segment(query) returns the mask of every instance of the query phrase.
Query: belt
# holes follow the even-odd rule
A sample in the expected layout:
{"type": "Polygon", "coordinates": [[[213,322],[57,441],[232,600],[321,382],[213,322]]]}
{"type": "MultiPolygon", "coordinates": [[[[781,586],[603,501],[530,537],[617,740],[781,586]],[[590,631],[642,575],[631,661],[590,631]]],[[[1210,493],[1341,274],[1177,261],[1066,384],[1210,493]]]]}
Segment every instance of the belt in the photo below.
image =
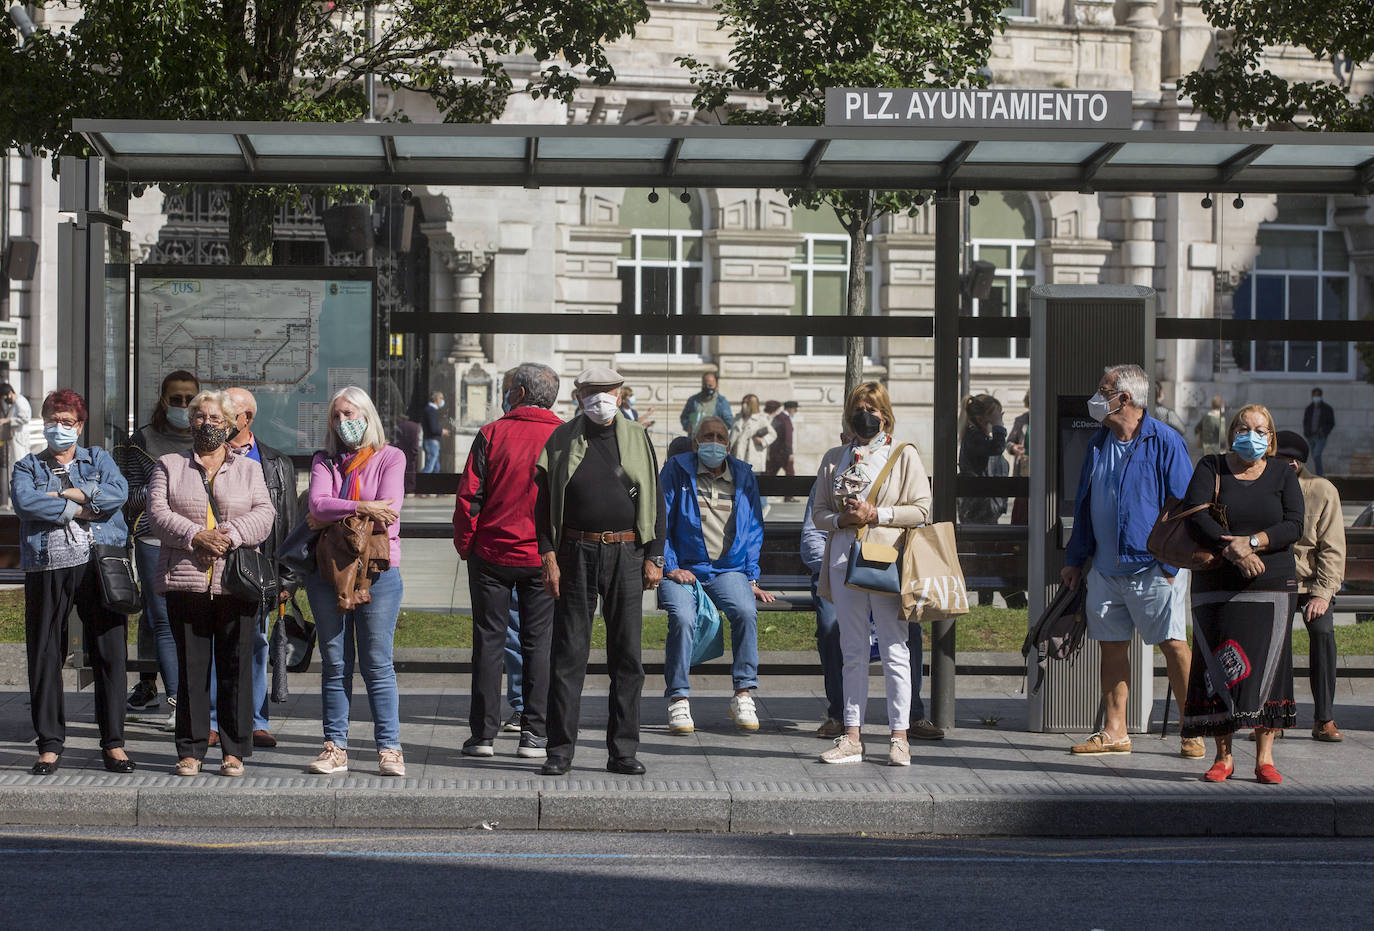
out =
{"type": "Polygon", "coordinates": [[[636,531],[632,530],[614,532],[610,531],[598,532],[588,532],[569,527],[564,527],[564,537],[584,542],[594,542],[604,544],[611,544],[637,541],[636,531]]]}

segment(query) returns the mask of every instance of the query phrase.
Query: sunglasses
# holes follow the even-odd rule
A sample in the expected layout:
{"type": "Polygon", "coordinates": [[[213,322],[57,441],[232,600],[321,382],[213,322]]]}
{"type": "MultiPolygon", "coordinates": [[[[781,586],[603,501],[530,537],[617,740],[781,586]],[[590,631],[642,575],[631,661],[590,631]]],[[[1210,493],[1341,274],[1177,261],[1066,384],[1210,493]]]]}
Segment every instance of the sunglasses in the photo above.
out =
{"type": "Polygon", "coordinates": [[[196,395],[187,395],[171,395],[167,396],[166,401],[170,406],[181,407],[188,407],[196,395]]]}

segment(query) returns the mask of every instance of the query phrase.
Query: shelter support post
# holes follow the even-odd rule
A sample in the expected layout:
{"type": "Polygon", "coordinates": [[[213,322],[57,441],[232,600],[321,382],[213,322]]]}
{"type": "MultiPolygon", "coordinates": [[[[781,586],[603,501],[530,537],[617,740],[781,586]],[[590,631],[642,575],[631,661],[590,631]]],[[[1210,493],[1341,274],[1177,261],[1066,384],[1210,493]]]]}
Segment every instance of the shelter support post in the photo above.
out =
{"type": "MultiPolygon", "coordinates": [[[[959,339],[958,330],[960,307],[959,273],[961,246],[960,194],[938,195],[935,201],[936,226],[935,272],[933,461],[931,471],[933,478],[932,521],[955,521],[959,396],[959,339]]],[[[939,727],[948,728],[954,724],[956,654],[954,621],[941,621],[934,624],[931,633],[931,721],[939,727]]]]}

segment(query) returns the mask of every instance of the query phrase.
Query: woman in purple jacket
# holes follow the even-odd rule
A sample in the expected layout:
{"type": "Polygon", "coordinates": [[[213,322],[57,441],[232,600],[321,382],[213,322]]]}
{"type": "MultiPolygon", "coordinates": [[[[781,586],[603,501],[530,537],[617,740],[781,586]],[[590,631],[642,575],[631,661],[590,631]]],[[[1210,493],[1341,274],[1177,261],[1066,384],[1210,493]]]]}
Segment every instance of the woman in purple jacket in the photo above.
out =
{"type": "Polygon", "coordinates": [[[404,498],[405,456],[399,448],[387,445],[377,410],[365,390],[351,386],[340,390],[331,401],[325,449],[314,455],[308,494],[310,527],[318,529],[353,516],[367,517],[387,527],[390,547],[390,566],[370,580],[371,601],[344,613],[338,612],[335,588],[316,571],[307,576],[306,589],[316,624],[321,663],[324,747],[308,771],[319,774],[346,772],[353,669],[357,657],[371,706],[381,776],[405,776],[405,768],[399,736],[399,703],[393,661],[394,634],[402,595],[400,571],[399,512],[404,498]]]}
{"type": "Polygon", "coordinates": [[[243,776],[243,759],[252,753],[252,650],[259,605],[226,592],[223,582],[226,555],[235,547],[257,547],[270,533],[276,515],[259,464],[229,449],[227,439],[237,412],[228,392],[201,391],[189,404],[192,450],[161,456],[148,486],[147,509],[152,531],[161,541],[156,574],[157,593],[165,595],[169,622],[175,639],[179,674],[175,721],[178,776],[198,775],[207,751],[210,728],[209,684],[212,654],[217,677],[219,733],[223,756],[220,775],[243,776]]]}

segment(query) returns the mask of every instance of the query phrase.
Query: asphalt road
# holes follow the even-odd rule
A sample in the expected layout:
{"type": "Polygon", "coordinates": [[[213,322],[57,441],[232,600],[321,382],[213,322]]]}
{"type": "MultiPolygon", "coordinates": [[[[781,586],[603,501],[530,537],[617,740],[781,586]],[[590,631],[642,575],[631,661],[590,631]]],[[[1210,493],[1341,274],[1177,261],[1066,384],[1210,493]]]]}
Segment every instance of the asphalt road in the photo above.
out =
{"type": "Polygon", "coordinates": [[[1374,840],[940,840],[635,834],[505,833],[492,831],[446,833],[155,829],[0,829],[0,886],[4,927],[313,927],[432,927],[801,928],[821,927],[1030,928],[1369,927],[1368,877],[1374,868],[1374,840]]]}

